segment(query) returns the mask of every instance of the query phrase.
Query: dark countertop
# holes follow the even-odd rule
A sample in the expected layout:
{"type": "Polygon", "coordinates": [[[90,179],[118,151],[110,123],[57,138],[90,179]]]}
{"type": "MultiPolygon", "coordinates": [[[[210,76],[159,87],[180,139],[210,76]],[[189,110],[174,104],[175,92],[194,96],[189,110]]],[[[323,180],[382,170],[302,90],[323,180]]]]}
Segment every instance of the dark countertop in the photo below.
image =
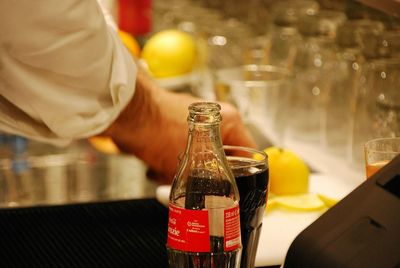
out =
{"type": "Polygon", "coordinates": [[[166,242],[168,210],[154,199],[140,199],[120,201],[52,206],[41,206],[29,208],[16,208],[0,209],[0,267],[167,267],[166,242]]]}

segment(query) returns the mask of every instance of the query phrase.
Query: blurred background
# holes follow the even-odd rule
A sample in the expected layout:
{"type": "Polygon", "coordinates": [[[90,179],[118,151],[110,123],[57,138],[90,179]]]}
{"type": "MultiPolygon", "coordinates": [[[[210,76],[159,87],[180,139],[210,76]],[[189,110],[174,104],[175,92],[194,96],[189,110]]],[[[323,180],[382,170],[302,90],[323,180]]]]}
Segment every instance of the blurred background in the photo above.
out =
{"type": "MultiPolygon", "coordinates": [[[[210,100],[227,101],[236,106],[256,138],[260,149],[272,145],[289,148],[301,155],[314,171],[328,174],[335,178],[348,180],[355,184],[364,179],[364,143],[372,138],[400,136],[400,25],[397,12],[400,8],[396,1],[308,0],[219,0],[103,0],[102,4],[107,7],[119,26],[122,39],[132,53],[164,89],[191,94],[210,100]],[[152,66],[152,59],[158,56],[150,52],[152,47],[156,47],[162,57],[174,54],[174,65],[152,66]],[[171,33],[170,29],[178,31],[178,45],[173,53],[164,48],[169,46],[158,33],[171,33]],[[181,33],[191,36],[191,41],[179,41],[181,33]],[[163,73],[164,69],[176,71],[167,74],[163,73]],[[188,63],[187,58],[195,59],[188,63]]],[[[58,148],[20,137],[0,133],[0,206],[25,206],[35,204],[53,204],[147,197],[154,196],[157,185],[146,177],[146,165],[135,157],[120,154],[108,140],[93,139],[78,141],[65,148],[58,148]]]]}

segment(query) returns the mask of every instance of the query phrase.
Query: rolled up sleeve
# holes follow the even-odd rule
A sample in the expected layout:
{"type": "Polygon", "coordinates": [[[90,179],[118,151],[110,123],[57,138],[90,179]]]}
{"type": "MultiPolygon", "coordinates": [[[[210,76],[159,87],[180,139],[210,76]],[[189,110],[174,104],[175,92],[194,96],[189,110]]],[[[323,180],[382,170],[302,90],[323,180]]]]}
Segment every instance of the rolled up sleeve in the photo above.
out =
{"type": "Polygon", "coordinates": [[[132,97],[134,92],[136,68],[132,58],[120,40],[115,27],[107,22],[99,5],[95,0],[72,0],[62,1],[50,0],[20,1],[5,0],[0,2],[0,26],[0,128],[5,131],[56,144],[66,144],[72,140],[98,134],[109,126],[116,118],[132,97]]]}

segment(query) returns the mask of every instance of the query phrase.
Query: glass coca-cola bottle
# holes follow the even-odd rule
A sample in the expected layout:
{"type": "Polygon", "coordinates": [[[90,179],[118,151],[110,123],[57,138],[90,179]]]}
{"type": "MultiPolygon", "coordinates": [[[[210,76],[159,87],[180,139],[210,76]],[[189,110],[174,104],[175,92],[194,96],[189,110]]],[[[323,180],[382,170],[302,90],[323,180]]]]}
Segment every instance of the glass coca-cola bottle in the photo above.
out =
{"type": "Polygon", "coordinates": [[[180,165],[173,181],[169,202],[169,216],[167,244],[169,267],[240,267],[241,243],[239,208],[239,195],[233,174],[229,167],[224,151],[220,135],[220,105],[210,102],[200,102],[189,105],[189,135],[186,149],[180,160],[180,165]]]}

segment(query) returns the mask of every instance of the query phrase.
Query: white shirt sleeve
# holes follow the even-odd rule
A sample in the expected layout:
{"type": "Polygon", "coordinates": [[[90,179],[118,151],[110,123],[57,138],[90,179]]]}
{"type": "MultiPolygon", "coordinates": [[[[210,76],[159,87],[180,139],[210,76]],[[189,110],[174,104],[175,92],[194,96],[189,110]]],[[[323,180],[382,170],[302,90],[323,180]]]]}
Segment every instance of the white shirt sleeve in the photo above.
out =
{"type": "Polygon", "coordinates": [[[109,21],[107,22],[99,5],[95,0],[72,0],[60,1],[38,0],[5,0],[0,3],[0,130],[55,144],[63,145],[74,139],[86,137],[100,133],[112,123],[133,96],[136,73],[136,66],[131,56],[120,40],[115,25],[109,21]]]}

